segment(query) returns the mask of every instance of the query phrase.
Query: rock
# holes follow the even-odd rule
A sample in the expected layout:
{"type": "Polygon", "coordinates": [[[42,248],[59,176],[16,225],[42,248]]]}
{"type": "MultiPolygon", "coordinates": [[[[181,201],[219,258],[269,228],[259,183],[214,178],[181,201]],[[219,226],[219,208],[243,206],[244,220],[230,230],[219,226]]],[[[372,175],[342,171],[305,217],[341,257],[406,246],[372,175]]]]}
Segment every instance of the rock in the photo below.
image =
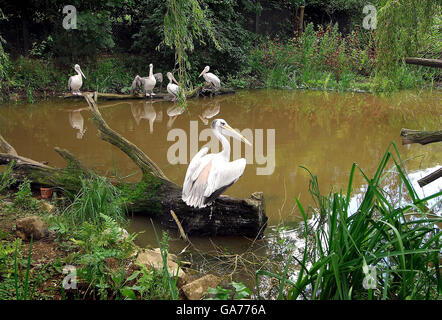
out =
{"type": "Polygon", "coordinates": [[[203,277],[193,281],[183,286],[182,289],[187,299],[192,300],[200,300],[210,287],[215,288],[221,281],[221,279],[213,275],[210,274],[203,277]]]}
{"type": "MultiPolygon", "coordinates": [[[[127,239],[129,235],[129,233],[123,228],[119,227],[118,230],[120,234],[120,236],[118,240],[121,242],[127,239]]],[[[111,231],[111,229],[106,229],[103,231],[103,235],[106,235],[110,233],[111,231]]]]}
{"type": "MultiPolygon", "coordinates": [[[[137,257],[136,262],[145,266],[148,268],[154,268],[157,270],[162,270],[163,266],[163,262],[160,249],[158,248],[154,250],[146,250],[139,252],[137,257]]],[[[170,254],[168,254],[167,261],[167,266],[169,274],[175,276],[177,272],[178,268],[178,264],[170,257],[170,254]]],[[[184,279],[185,273],[180,266],[178,273],[178,278],[184,279]]]]}
{"type": "Polygon", "coordinates": [[[30,240],[32,235],[34,240],[39,240],[49,235],[48,227],[41,217],[37,216],[29,216],[16,221],[16,234],[24,240],[30,240]]]}
{"type": "Polygon", "coordinates": [[[43,210],[48,211],[46,212],[50,213],[54,212],[55,208],[55,206],[50,203],[46,201],[42,200],[43,201],[40,201],[41,206],[43,210]]]}

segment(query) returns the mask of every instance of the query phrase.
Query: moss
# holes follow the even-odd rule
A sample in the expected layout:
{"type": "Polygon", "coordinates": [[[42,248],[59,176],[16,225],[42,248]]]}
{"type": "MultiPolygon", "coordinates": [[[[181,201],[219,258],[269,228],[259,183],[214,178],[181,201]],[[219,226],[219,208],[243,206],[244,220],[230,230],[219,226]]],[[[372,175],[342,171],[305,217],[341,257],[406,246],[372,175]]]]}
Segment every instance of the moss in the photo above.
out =
{"type": "Polygon", "coordinates": [[[143,204],[149,203],[151,205],[145,209],[154,214],[162,214],[162,208],[161,204],[155,199],[160,187],[162,183],[160,179],[152,175],[145,175],[142,180],[133,185],[134,184],[122,184],[117,186],[121,192],[121,198],[123,202],[130,204],[136,204],[140,199],[144,199],[143,204]]]}

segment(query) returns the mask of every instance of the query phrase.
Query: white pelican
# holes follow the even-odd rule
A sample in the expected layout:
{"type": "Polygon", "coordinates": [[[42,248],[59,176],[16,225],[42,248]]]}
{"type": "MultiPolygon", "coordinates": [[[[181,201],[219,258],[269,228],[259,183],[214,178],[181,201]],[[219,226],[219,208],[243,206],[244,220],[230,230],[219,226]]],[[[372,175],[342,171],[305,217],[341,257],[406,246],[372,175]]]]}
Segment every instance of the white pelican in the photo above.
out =
{"type": "Polygon", "coordinates": [[[82,93],[79,90],[81,87],[83,83],[82,80],[82,76],[86,79],[79,65],[77,64],[75,64],[74,68],[77,73],[77,75],[71,76],[68,81],[68,91],[69,89],[72,93],[73,94],[78,95],[82,93]]]}
{"type": "MultiPolygon", "coordinates": [[[[141,86],[144,88],[145,84],[145,81],[150,77],[141,77],[138,75],[136,75],[132,83],[130,92],[132,94],[136,93],[137,88],[141,86]]],[[[155,79],[157,84],[158,82],[162,85],[163,80],[163,76],[162,73],[157,73],[153,74],[153,76],[155,79]]]]}
{"type": "Polygon", "coordinates": [[[221,87],[220,80],[215,74],[207,72],[211,69],[210,68],[209,66],[206,66],[199,76],[200,77],[202,75],[206,82],[207,82],[211,85],[217,90],[219,90],[221,87]]]}
{"type": "Polygon", "coordinates": [[[144,92],[146,96],[151,96],[151,97],[156,94],[153,93],[153,88],[155,87],[156,83],[156,79],[153,74],[153,64],[150,64],[149,66],[150,70],[149,72],[149,76],[145,78],[144,83],[144,92]]]}
{"type": "Polygon", "coordinates": [[[169,84],[167,85],[167,89],[168,93],[172,95],[173,97],[172,101],[176,101],[178,98],[180,90],[181,92],[181,87],[178,86],[178,83],[171,72],[167,72],[167,76],[169,80],[169,84]],[[175,82],[176,84],[172,83],[175,82]]]}
{"type": "Polygon", "coordinates": [[[194,156],[189,165],[186,174],[183,186],[182,195],[182,199],[187,205],[197,208],[202,208],[209,205],[230,186],[238,180],[245,170],[246,163],[246,159],[243,158],[230,162],[230,143],[224,135],[231,136],[236,139],[241,140],[250,145],[248,140],[228,125],[224,119],[216,119],[212,121],[211,127],[215,135],[222,143],[223,149],[220,153],[212,154],[207,154],[208,148],[204,147],[194,156]]]}

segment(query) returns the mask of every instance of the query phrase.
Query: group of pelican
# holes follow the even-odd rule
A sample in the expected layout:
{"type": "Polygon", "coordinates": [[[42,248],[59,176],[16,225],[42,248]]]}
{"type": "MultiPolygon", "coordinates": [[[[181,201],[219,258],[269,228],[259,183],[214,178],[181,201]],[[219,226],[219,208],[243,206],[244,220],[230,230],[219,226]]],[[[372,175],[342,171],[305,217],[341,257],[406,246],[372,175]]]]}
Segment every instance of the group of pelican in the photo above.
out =
{"type": "MultiPolygon", "coordinates": [[[[230,162],[230,154],[231,148],[226,136],[230,136],[247,144],[252,145],[249,141],[237,131],[232,128],[224,119],[214,119],[211,124],[211,128],[214,134],[221,142],[223,148],[221,152],[213,154],[208,154],[208,147],[203,147],[192,159],[187,169],[182,190],[182,200],[189,206],[197,208],[203,208],[212,204],[223,192],[237,181],[241,177],[244,172],[247,160],[243,158],[230,162]]],[[[149,77],[140,77],[138,74],[134,79],[131,88],[133,94],[138,87],[142,86],[145,95],[152,98],[155,94],[153,90],[157,82],[162,83],[162,73],[153,74],[153,64],[149,64],[149,77]]],[[[82,76],[86,79],[79,65],[77,63],[74,67],[77,74],[69,78],[68,85],[68,89],[74,94],[81,94],[80,89],[82,85],[82,76]]],[[[172,101],[176,101],[179,97],[179,95],[184,93],[171,72],[167,72],[168,83],[167,90],[173,97],[172,101]]],[[[206,66],[199,76],[204,78],[206,82],[216,90],[221,89],[221,83],[219,78],[214,74],[209,72],[210,67],[206,66]]],[[[156,117],[148,117],[155,112],[151,110],[147,106],[140,118],[144,116],[150,120],[150,132],[154,131],[152,125],[156,117]]],[[[178,114],[182,113],[183,109],[176,110],[173,107],[168,113],[172,120],[178,114]]],[[[219,103],[209,113],[216,115],[219,111],[219,103]]],[[[202,115],[201,120],[208,125],[208,120],[211,116],[202,115]]]]}
{"type": "MultiPolygon", "coordinates": [[[[153,66],[152,62],[149,66],[149,76],[145,77],[135,76],[131,86],[131,92],[133,95],[138,87],[142,87],[146,97],[152,97],[156,95],[153,90],[157,83],[163,83],[163,77],[162,73],[153,73],[153,66]]],[[[68,90],[72,92],[72,94],[77,95],[81,94],[80,89],[83,83],[82,77],[86,78],[79,65],[77,64],[73,67],[77,74],[69,77],[68,84],[68,90]]],[[[167,77],[169,80],[167,87],[167,92],[173,97],[172,100],[174,102],[178,100],[180,94],[184,94],[184,92],[171,72],[167,72],[167,77]]],[[[219,78],[214,74],[209,72],[210,67],[206,66],[199,76],[204,78],[207,83],[217,90],[221,89],[221,83],[219,78]]]]}

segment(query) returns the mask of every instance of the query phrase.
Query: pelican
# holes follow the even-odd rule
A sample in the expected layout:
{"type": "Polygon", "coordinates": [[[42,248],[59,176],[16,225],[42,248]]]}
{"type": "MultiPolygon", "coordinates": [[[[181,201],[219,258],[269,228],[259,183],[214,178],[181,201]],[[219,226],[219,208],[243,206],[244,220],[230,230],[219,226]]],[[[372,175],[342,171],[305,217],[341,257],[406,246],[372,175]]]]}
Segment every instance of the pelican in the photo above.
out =
{"type": "Polygon", "coordinates": [[[82,76],[86,79],[79,65],[77,64],[75,64],[74,68],[77,73],[77,75],[71,76],[68,81],[68,90],[69,90],[73,93],[71,94],[80,95],[81,93],[79,90],[81,87],[83,83],[82,80],[82,76]]]}
{"type": "MultiPolygon", "coordinates": [[[[133,94],[135,93],[138,87],[143,86],[143,88],[144,88],[146,84],[145,83],[149,77],[141,77],[138,75],[136,75],[132,83],[130,92],[133,94]]],[[[159,83],[158,82],[162,84],[163,80],[163,76],[162,73],[156,73],[152,75],[155,79],[157,83],[159,83]]]]}
{"type": "Polygon", "coordinates": [[[167,85],[167,89],[168,93],[172,95],[173,97],[172,101],[176,101],[178,98],[179,94],[182,89],[178,85],[178,83],[171,72],[167,72],[167,76],[169,80],[169,84],[167,85]],[[175,82],[176,84],[172,83],[175,82]]]}
{"type": "Polygon", "coordinates": [[[246,159],[242,158],[229,163],[231,149],[228,139],[224,136],[230,136],[251,145],[251,143],[244,137],[228,125],[224,119],[216,119],[212,121],[211,127],[215,135],[222,143],[223,149],[220,153],[212,154],[207,154],[209,147],[204,147],[194,156],[189,165],[186,174],[183,186],[182,195],[182,200],[189,206],[197,208],[203,208],[209,205],[223,192],[240,178],[245,169],[246,163],[246,159]]]}
{"type": "Polygon", "coordinates": [[[144,82],[144,92],[146,95],[147,96],[151,96],[151,97],[156,94],[153,93],[153,88],[155,87],[156,81],[156,80],[153,74],[153,64],[150,64],[149,67],[150,68],[149,75],[144,82]]]}
{"type": "Polygon", "coordinates": [[[209,66],[206,66],[199,76],[199,77],[203,76],[203,77],[206,81],[208,83],[212,86],[217,90],[219,90],[221,87],[220,80],[215,74],[207,72],[211,69],[210,68],[209,66]]]}

